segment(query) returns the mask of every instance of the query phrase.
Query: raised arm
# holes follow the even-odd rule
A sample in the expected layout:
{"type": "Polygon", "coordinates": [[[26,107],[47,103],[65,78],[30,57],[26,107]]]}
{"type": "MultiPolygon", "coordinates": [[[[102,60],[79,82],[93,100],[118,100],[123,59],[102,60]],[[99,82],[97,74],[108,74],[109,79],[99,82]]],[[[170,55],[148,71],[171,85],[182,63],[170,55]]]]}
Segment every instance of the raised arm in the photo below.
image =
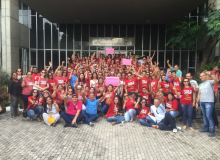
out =
{"type": "Polygon", "coordinates": [[[172,67],[169,62],[169,58],[167,61],[167,63],[169,67],[169,68],[173,68],[172,67]]]}

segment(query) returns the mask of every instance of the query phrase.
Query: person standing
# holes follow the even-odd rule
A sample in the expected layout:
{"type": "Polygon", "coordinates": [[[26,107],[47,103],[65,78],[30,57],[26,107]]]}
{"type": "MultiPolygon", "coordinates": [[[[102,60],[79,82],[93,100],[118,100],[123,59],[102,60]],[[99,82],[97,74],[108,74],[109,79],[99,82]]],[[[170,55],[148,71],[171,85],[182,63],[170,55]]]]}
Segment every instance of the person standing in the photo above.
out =
{"type": "Polygon", "coordinates": [[[18,105],[21,94],[21,84],[19,80],[17,78],[17,73],[15,72],[13,72],[10,81],[8,83],[8,92],[9,100],[11,100],[11,108],[10,106],[11,114],[11,118],[15,119],[16,117],[14,116],[19,116],[18,109],[18,105]]]}
{"type": "Polygon", "coordinates": [[[213,90],[214,85],[218,83],[219,81],[219,79],[213,75],[208,71],[205,71],[200,74],[200,78],[203,82],[199,85],[199,93],[198,93],[196,106],[197,108],[199,107],[198,104],[200,102],[201,109],[203,114],[204,125],[204,129],[199,131],[202,132],[209,132],[209,128],[210,126],[210,131],[209,136],[212,137],[215,135],[215,129],[214,122],[212,117],[212,113],[214,108],[214,88],[213,90]],[[208,80],[209,78],[213,78],[213,80],[208,80]]]}
{"type": "Polygon", "coordinates": [[[167,60],[167,65],[168,63],[169,68],[171,68],[171,71],[176,71],[176,76],[178,77],[182,77],[182,71],[180,70],[178,65],[176,64],[174,67],[174,68],[169,64],[169,60],[167,60]]]}

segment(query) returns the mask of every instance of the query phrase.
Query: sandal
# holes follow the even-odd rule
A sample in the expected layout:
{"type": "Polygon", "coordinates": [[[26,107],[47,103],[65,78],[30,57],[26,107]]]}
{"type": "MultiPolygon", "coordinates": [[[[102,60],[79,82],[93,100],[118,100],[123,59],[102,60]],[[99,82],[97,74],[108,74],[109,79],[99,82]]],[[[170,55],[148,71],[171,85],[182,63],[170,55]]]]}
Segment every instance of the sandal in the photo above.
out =
{"type": "Polygon", "coordinates": [[[37,121],[40,122],[41,122],[40,118],[37,118],[37,121]]]}
{"type": "Polygon", "coordinates": [[[30,121],[33,121],[33,118],[30,118],[30,121]]]}
{"type": "Polygon", "coordinates": [[[10,117],[13,119],[16,119],[16,117],[14,116],[10,117]]]}

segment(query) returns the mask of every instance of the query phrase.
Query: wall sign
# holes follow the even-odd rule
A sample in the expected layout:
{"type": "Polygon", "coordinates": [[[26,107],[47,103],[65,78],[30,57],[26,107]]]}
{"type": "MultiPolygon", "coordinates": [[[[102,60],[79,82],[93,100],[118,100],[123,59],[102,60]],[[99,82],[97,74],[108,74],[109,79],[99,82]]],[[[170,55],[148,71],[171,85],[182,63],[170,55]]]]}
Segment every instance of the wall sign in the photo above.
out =
{"type": "Polygon", "coordinates": [[[89,45],[92,46],[135,46],[135,41],[134,37],[122,37],[118,38],[110,37],[90,37],[89,40],[89,45]]]}

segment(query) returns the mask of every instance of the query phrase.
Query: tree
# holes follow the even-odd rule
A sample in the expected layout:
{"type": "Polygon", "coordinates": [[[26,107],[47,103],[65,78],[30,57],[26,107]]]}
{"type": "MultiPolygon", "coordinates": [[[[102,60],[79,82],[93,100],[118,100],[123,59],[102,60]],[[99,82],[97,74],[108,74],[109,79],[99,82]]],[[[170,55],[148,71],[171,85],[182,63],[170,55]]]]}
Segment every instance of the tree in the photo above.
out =
{"type": "Polygon", "coordinates": [[[200,72],[200,68],[202,68],[207,62],[208,61],[211,54],[212,49],[213,49],[220,39],[220,10],[213,9],[213,4],[212,4],[205,10],[199,15],[199,20],[191,18],[185,17],[179,19],[169,24],[168,25],[166,32],[168,36],[168,40],[166,44],[165,45],[171,48],[188,49],[195,50],[196,45],[199,43],[204,42],[204,38],[206,41],[205,45],[202,50],[197,52],[202,52],[202,58],[201,63],[197,63],[197,68],[196,73],[200,72]]]}

